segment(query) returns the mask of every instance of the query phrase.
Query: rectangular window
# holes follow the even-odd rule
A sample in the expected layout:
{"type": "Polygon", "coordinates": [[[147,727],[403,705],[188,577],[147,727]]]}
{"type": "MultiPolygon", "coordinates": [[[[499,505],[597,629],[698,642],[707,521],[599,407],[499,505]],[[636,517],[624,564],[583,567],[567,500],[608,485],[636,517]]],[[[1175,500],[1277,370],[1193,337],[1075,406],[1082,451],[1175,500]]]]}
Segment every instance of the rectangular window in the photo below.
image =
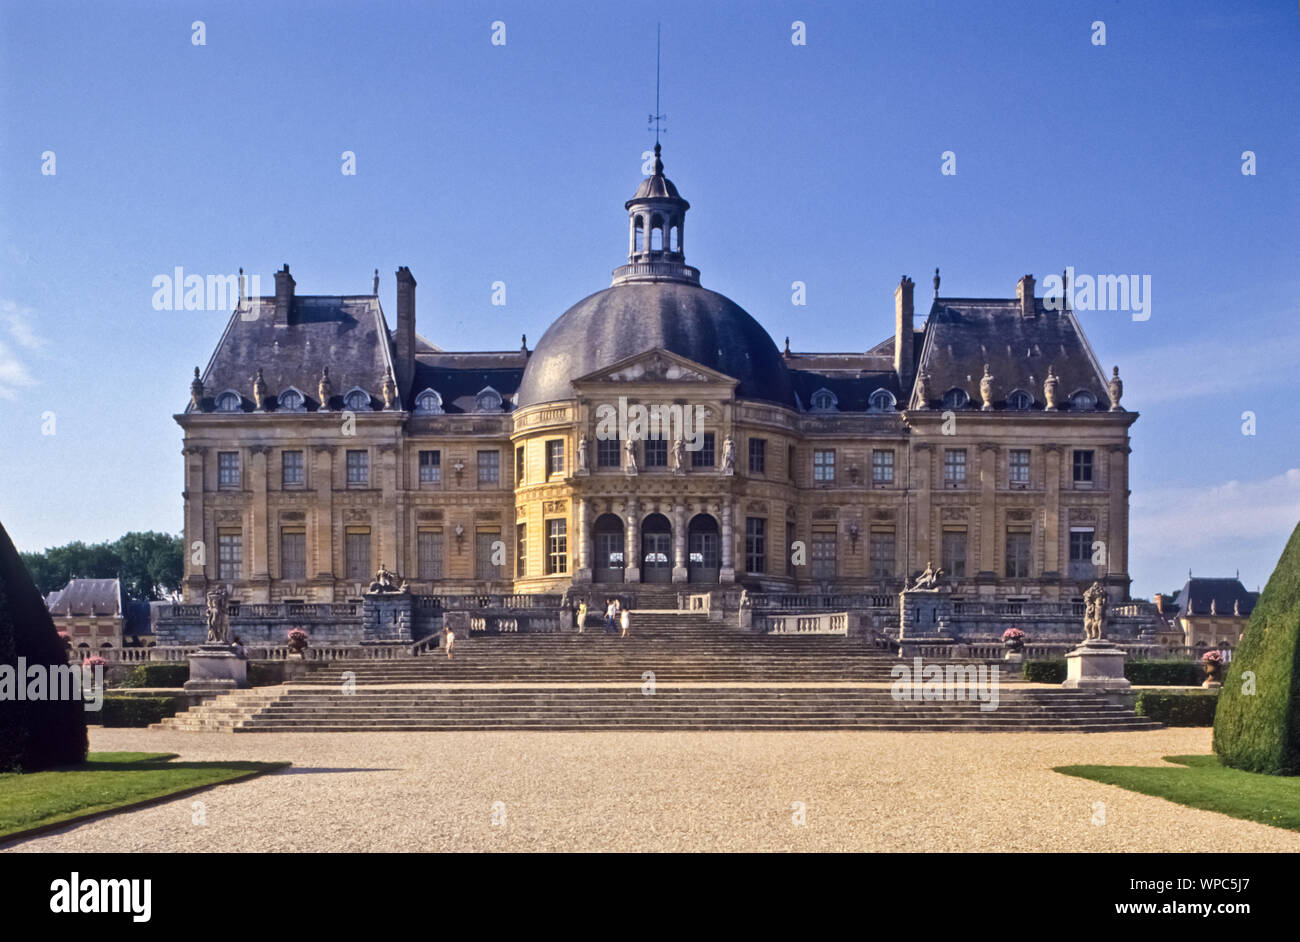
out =
{"type": "Polygon", "coordinates": [[[761,438],[749,438],[749,471],[753,474],[765,474],[765,462],[766,440],[761,438]]]}
{"type": "Polygon", "coordinates": [[[547,476],[564,475],[564,442],[561,438],[554,440],[548,440],[545,444],[545,452],[547,476]]]}
{"type": "Polygon", "coordinates": [[[1076,486],[1091,486],[1094,481],[1093,469],[1094,465],[1094,452],[1090,450],[1074,450],[1073,455],[1073,481],[1076,486]]]}
{"type": "Polygon", "coordinates": [[[1030,450],[1014,449],[1009,452],[1009,480],[1011,485],[1023,487],[1028,485],[1030,480],[1030,450]]]}
{"type": "Polygon", "coordinates": [[[296,450],[281,451],[282,465],[282,487],[300,486],[304,484],[304,452],[296,450]]]}
{"type": "Polygon", "coordinates": [[[828,581],[836,578],[836,563],[837,535],[835,531],[814,531],[812,535],[811,552],[812,576],[815,581],[828,581]]]}
{"type": "Polygon", "coordinates": [[[787,446],[787,471],[789,481],[794,482],[796,479],[797,457],[797,450],[795,446],[787,446]]]}
{"type": "Polygon", "coordinates": [[[877,486],[887,486],[892,485],[894,478],[894,462],[895,454],[893,450],[885,450],[877,449],[872,452],[872,476],[873,484],[877,486]]]}
{"type": "Polygon", "coordinates": [[[834,450],[820,450],[814,450],[813,457],[813,476],[814,482],[823,483],[833,483],[835,479],[835,458],[836,454],[834,450]]]}
{"type": "Polygon", "coordinates": [[[477,452],[477,481],[480,486],[489,485],[495,486],[499,484],[499,464],[500,456],[497,450],[488,450],[477,452]]]}
{"type": "Polygon", "coordinates": [[[966,449],[946,449],[944,463],[944,478],[945,486],[952,487],[961,487],[965,485],[966,479],[966,449]]]}
{"type": "Polygon", "coordinates": [[[596,463],[598,468],[619,468],[621,461],[621,441],[617,437],[608,439],[598,439],[596,445],[596,463]]]}
{"type": "Polygon", "coordinates": [[[439,580],[443,578],[444,570],[444,551],[443,534],[441,530],[423,529],[417,533],[417,566],[418,578],[425,580],[439,580]]]}
{"type": "Polygon", "coordinates": [[[526,464],[526,453],[525,446],[520,445],[515,451],[515,477],[516,485],[522,484],[525,480],[526,464]]]}
{"type": "Polygon", "coordinates": [[[643,443],[644,455],[644,463],[646,468],[658,468],[667,467],[669,451],[667,439],[661,438],[646,439],[643,443]]]}
{"type": "Polygon", "coordinates": [[[369,528],[350,528],[345,532],[344,555],[345,578],[349,581],[359,583],[369,583],[374,573],[371,564],[371,536],[369,528]]]}
{"type": "Polygon", "coordinates": [[[567,521],[563,519],[551,519],[546,521],[547,535],[547,549],[546,570],[547,574],[562,574],[567,573],[567,521]]]}
{"type": "Polygon", "coordinates": [[[419,455],[419,483],[423,485],[440,485],[441,477],[440,450],[420,450],[419,455]]]}
{"type": "Polygon", "coordinates": [[[240,465],[238,452],[218,452],[218,482],[220,488],[240,488],[240,465]]]}
{"type": "Polygon", "coordinates": [[[1095,530],[1091,528],[1072,527],[1069,536],[1069,576],[1073,579],[1090,579],[1096,577],[1096,568],[1092,562],[1093,544],[1095,540],[1095,530]]]}
{"type": "Polygon", "coordinates": [[[218,578],[223,581],[234,581],[241,579],[242,565],[242,532],[237,530],[223,530],[218,532],[218,578]]]}
{"type": "Polygon", "coordinates": [[[691,466],[697,468],[712,468],[715,463],[715,432],[706,432],[701,436],[702,442],[702,447],[691,453],[691,466]]]}
{"type": "Polygon", "coordinates": [[[766,571],[766,518],[746,517],[746,571],[750,573],[762,573],[766,571]]]}
{"type": "Polygon", "coordinates": [[[1030,546],[1031,534],[1029,530],[1024,528],[1008,528],[1006,536],[1006,563],[1005,570],[1007,578],[1028,578],[1030,573],[1030,546]]]}
{"type": "Polygon", "coordinates": [[[516,524],[516,577],[523,578],[526,574],[526,554],[527,540],[526,536],[527,528],[526,523],[521,522],[516,524]]]}
{"type": "Polygon", "coordinates": [[[873,529],[871,534],[870,557],[872,577],[876,579],[890,579],[894,577],[895,571],[895,531],[891,528],[873,529]]]}
{"type": "Polygon", "coordinates": [[[369,452],[364,450],[348,450],[346,454],[346,481],[349,486],[365,485],[369,483],[369,452]]]}
{"type": "Polygon", "coordinates": [[[285,580],[302,581],[306,579],[306,533],[304,528],[281,528],[280,552],[281,564],[280,577],[285,580]]]}
{"type": "Polygon", "coordinates": [[[967,533],[965,529],[943,530],[942,537],[942,553],[941,566],[949,577],[962,578],[966,575],[967,543],[967,533]]]}
{"type": "Polygon", "coordinates": [[[475,535],[475,558],[476,578],[481,581],[497,581],[503,578],[503,566],[498,562],[497,545],[501,543],[501,536],[499,531],[478,531],[475,535]]]}

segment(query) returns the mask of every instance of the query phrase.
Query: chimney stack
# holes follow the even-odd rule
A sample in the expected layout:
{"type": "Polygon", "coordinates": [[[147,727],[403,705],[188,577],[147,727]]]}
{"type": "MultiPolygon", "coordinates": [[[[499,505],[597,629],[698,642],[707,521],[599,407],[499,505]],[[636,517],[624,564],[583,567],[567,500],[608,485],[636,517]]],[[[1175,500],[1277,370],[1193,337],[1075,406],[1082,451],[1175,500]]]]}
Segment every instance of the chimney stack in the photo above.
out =
{"type": "Polygon", "coordinates": [[[1035,287],[1035,278],[1030,274],[1026,274],[1017,282],[1016,296],[1020,303],[1021,315],[1026,318],[1033,318],[1037,316],[1036,304],[1034,295],[1035,287]]]}
{"type": "Polygon", "coordinates": [[[907,390],[912,379],[914,336],[914,281],[904,274],[895,292],[895,337],[894,366],[901,388],[907,390]]]}
{"type": "Polygon", "coordinates": [[[399,396],[403,401],[414,393],[411,387],[414,374],[415,336],[415,294],[416,282],[408,267],[402,266],[396,271],[397,291],[397,315],[395,349],[395,370],[399,396]]]}
{"type": "Polygon", "coordinates": [[[286,326],[290,325],[295,289],[295,282],[290,273],[289,266],[286,262],[280,271],[275,272],[275,281],[274,322],[276,326],[286,326]]]}

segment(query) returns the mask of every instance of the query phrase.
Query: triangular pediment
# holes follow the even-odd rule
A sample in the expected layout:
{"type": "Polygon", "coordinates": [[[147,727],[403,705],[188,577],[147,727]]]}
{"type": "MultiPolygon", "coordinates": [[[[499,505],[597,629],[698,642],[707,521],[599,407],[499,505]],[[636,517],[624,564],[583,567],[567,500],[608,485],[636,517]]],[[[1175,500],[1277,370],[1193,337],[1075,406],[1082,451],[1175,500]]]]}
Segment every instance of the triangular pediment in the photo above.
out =
{"type": "Polygon", "coordinates": [[[656,348],[624,359],[612,365],[575,379],[573,384],[618,383],[716,383],[734,386],[737,380],[692,360],[661,348],[656,348]]]}

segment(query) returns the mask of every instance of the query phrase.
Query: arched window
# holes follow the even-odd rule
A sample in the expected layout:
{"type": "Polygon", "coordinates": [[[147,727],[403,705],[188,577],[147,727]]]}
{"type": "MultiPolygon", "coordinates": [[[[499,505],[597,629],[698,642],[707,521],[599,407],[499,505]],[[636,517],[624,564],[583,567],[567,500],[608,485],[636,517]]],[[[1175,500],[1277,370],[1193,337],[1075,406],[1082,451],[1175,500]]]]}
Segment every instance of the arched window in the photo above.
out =
{"type": "Polygon", "coordinates": [[[277,407],[278,411],[294,412],[302,412],[306,411],[305,396],[295,388],[291,387],[281,393],[277,400],[277,407]]]}
{"type": "Polygon", "coordinates": [[[1072,410],[1080,411],[1093,410],[1096,408],[1096,398],[1092,393],[1085,390],[1078,390],[1070,398],[1070,405],[1072,410]]]}
{"type": "Polygon", "coordinates": [[[880,389],[872,393],[869,400],[869,408],[873,411],[890,411],[894,409],[896,405],[896,399],[888,390],[880,389]]]}
{"type": "Polygon", "coordinates": [[[1031,395],[1023,389],[1015,389],[1008,396],[1006,401],[1008,409],[1020,411],[1026,411],[1031,409],[1034,401],[1031,395]]]}
{"type": "Polygon", "coordinates": [[[943,399],[943,408],[954,410],[966,408],[970,401],[969,395],[961,388],[954,387],[945,393],[943,399]]]}
{"type": "Polygon", "coordinates": [[[645,229],[645,217],[639,215],[635,217],[635,251],[639,253],[645,251],[646,242],[645,229]]]}
{"type": "Polygon", "coordinates": [[[443,414],[442,400],[440,394],[430,388],[424,390],[417,395],[415,402],[415,412],[425,414],[443,414]]]}
{"type": "Polygon", "coordinates": [[[355,387],[347,392],[344,398],[345,409],[352,412],[371,411],[371,398],[369,393],[359,387],[355,387]]]}
{"type": "Polygon", "coordinates": [[[476,412],[498,412],[502,411],[502,398],[501,394],[491,387],[486,387],[476,395],[476,412]]]}
{"type": "Polygon", "coordinates": [[[812,411],[821,412],[835,411],[838,405],[838,401],[836,395],[828,389],[823,387],[814,392],[811,397],[811,403],[812,411]]]}
{"type": "Polygon", "coordinates": [[[218,395],[215,402],[216,411],[221,412],[239,412],[242,408],[242,399],[238,392],[232,390],[228,390],[218,395]]]}
{"type": "Polygon", "coordinates": [[[662,251],[664,248],[664,221],[662,216],[655,215],[651,218],[650,229],[650,251],[662,251]]]}
{"type": "Polygon", "coordinates": [[[680,224],[675,222],[670,231],[670,249],[674,252],[680,252],[680,224]]]}

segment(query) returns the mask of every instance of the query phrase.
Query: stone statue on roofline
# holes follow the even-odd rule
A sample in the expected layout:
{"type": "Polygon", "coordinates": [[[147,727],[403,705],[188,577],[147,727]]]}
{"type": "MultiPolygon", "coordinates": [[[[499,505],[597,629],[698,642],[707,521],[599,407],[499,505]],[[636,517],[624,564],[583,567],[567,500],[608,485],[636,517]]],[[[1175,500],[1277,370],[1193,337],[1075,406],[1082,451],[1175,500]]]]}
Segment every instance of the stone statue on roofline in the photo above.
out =
{"type": "Polygon", "coordinates": [[[1059,380],[1054,371],[1053,367],[1049,365],[1048,372],[1043,387],[1046,411],[1057,411],[1057,396],[1059,384],[1059,380]]]}
{"type": "Polygon", "coordinates": [[[381,389],[381,394],[384,401],[384,410],[391,410],[397,397],[397,388],[391,367],[386,370],[383,379],[381,389]]]}
{"type": "Polygon", "coordinates": [[[990,411],[993,407],[993,384],[994,378],[990,370],[990,365],[986,363],[984,367],[983,375],[980,382],[979,389],[982,400],[982,411],[990,411]]]}
{"type": "Polygon", "coordinates": [[[255,411],[260,412],[264,411],[264,401],[267,395],[267,385],[263,376],[263,371],[259,366],[253,379],[252,388],[252,392],[255,411]]]}
{"type": "Polygon", "coordinates": [[[204,393],[204,385],[200,377],[199,367],[194,367],[194,377],[190,385],[191,393],[191,406],[194,411],[202,411],[202,400],[204,393]]]}
{"type": "Polygon", "coordinates": [[[929,394],[927,386],[929,378],[925,372],[920,372],[916,379],[916,395],[918,407],[923,409],[928,408],[929,394]]]}
{"type": "Polygon", "coordinates": [[[1123,411],[1120,405],[1120,401],[1123,393],[1123,383],[1119,375],[1118,366],[1114,366],[1112,377],[1108,385],[1108,395],[1111,403],[1110,407],[1110,411],[1123,411]]]}
{"type": "Polygon", "coordinates": [[[325,412],[329,412],[329,406],[333,393],[333,387],[330,379],[328,367],[324,367],[318,385],[319,411],[325,412]]]}

